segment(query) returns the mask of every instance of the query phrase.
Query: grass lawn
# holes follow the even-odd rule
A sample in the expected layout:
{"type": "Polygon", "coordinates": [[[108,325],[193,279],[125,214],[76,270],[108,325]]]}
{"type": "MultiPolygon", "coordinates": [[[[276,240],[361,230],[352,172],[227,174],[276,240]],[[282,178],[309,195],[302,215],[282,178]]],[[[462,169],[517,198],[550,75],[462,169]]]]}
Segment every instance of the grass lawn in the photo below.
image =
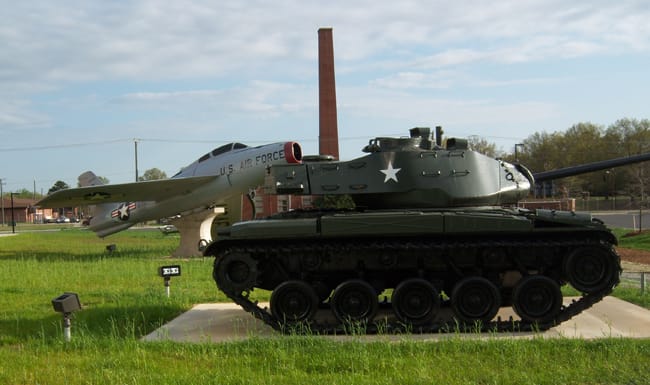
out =
{"type": "Polygon", "coordinates": [[[617,237],[619,241],[619,246],[629,248],[639,249],[646,250],[650,250],[650,231],[646,230],[640,233],[633,232],[628,229],[614,229],[613,232],[617,237]]]}
{"type": "MultiPolygon", "coordinates": [[[[418,384],[425,383],[458,384],[642,384],[650,383],[650,341],[609,338],[589,341],[564,339],[498,340],[471,341],[456,336],[437,342],[413,342],[406,337],[400,342],[338,342],[315,336],[253,337],[245,341],[216,344],[201,344],[158,342],[140,343],[139,338],[191,307],[195,303],[225,301],[211,279],[212,259],[179,260],[166,257],[179,243],[176,235],[165,236],[157,231],[126,231],[103,240],[84,230],[67,228],[59,231],[42,233],[20,233],[16,236],[0,237],[0,384],[226,384],[265,383],[418,384]],[[73,339],[68,344],[62,340],[61,316],[53,311],[50,301],[65,291],[78,292],[83,308],[73,318],[73,339]],[[167,264],[181,264],[183,276],[171,279],[171,298],[166,298],[162,278],[157,276],[157,267],[167,264]],[[117,250],[109,254],[104,248],[109,243],[117,244],[117,250]]],[[[635,289],[616,289],[616,295],[648,306],[650,294],[641,295],[635,289]]],[[[259,292],[259,299],[268,300],[268,293],[259,292]]]]}

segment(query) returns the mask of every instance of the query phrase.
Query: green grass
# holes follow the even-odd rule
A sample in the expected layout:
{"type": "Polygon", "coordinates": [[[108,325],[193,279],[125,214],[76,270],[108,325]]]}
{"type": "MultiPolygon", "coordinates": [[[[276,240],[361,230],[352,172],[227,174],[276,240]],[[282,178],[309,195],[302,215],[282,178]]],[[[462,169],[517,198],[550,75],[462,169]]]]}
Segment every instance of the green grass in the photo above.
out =
{"type": "Polygon", "coordinates": [[[317,337],[284,337],[267,339],[252,338],[245,341],[217,344],[141,343],[131,339],[103,339],[87,338],[67,344],[39,344],[1,349],[0,358],[6,365],[0,371],[0,382],[15,384],[293,384],[420,384],[424,383],[443,384],[644,384],[648,382],[647,359],[650,354],[650,344],[646,341],[607,339],[594,341],[533,339],[525,341],[503,340],[471,341],[454,338],[437,342],[416,342],[405,340],[397,343],[352,341],[339,342],[317,337]]]}
{"type": "Polygon", "coordinates": [[[619,246],[622,247],[638,249],[646,250],[650,250],[650,232],[646,231],[639,233],[633,232],[628,229],[614,229],[614,233],[617,237],[619,241],[619,246]]]}
{"type": "MultiPolygon", "coordinates": [[[[178,244],[178,236],[164,236],[157,231],[127,231],[103,240],[84,230],[67,229],[55,232],[26,233],[0,238],[0,384],[221,384],[270,383],[413,384],[428,383],[461,384],[640,384],[650,382],[647,364],[650,353],[650,341],[609,338],[591,341],[563,339],[544,340],[538,336],[529,340],[489,339],[482,341],[468,340],[457,334],[436,342],[415,342],[406,336],[399,342],[365,342],[355,337],[343,342],[315,336],[252,337],[244,341],[215,344],[157,342],[143,343],[138,339],[197,303],[227,300],[216,289],[211,277],[212,259],[173,259],[166,257],[178,244]],[[61,316],[53,311],[50,301],[65,291],[77,292],[84,308],[73,317],[73,340],[68,344],[62,340],[61,316]],[[182,276],[171,279],[171,298],[166,298],[162,278],[157,276],[157,268],[165,264],[181,264],[182,276]],[[117,244],[117,251],[110,255],[104,248],[109,243],[117,244]]],[[[615,295],[628,296],[648,306],[650,294],[640,295],[638,290],[617,289],[615,295]]],[[[268,293],[261,292],[258,299],[268,299],[268,293]]]]}
{"type": "Polygon", "coordinates": [[[66,291],[78,293],[84,310],[75,314],[75,326],[94,335],[110,335],[115,332],[114,325],[136,325],[133,332],[140,334],[146,333],[186,310],[195,303],[225,300],[225,296],[218,292],[211,278],[212,259],[173,260],[167,257],[179,242],[177,237],[164,236],[156,231],[132,231],[120,234],[107,240],[96,238],[92,233],[81,230],[66,230],[56,232],[20,234],[16,236],[0,237],[0,286],[3,294],[0,298],[0,330],[7,330],[12,332],[0,334],[0,344],[32,337],[36,331],[46,336],[55,334],[60,317],[52,311],[51,300],[66,291]],[[172,296],[168,299],[165,294],[162,278],[157,276],[157,267],[172,263],[181,265],[183,276],[171,279],[172,296]],[[104,247],[111,242],[117,244],[117,251],[109,254],[104,247]]]}

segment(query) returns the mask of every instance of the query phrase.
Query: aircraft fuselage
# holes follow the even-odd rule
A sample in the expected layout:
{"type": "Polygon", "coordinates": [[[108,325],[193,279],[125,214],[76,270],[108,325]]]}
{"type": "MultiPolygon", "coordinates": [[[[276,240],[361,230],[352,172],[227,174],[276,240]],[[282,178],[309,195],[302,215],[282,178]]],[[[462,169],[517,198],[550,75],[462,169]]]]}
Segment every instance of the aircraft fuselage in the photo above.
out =
{"type": "Polygon", "coordinates": [[[225,205],[228,200],[246,193],[262,184],[267,170],[273,164],[300,163],[302,155],[300,145],[294,142],[284,142],[254,147],[247,147],[236,142],[218,148],[185,167],[170,179],[179,180],[214,176],[213,179],[185,191],[180,191],[163,199],[138,201],[127,201],[110,204],[106,203],[96,206],[94,215],[88,227],[99,236],[103,237],[125,229],[136,223],[163,218],[189,214],[212,207],[225,205]]]}

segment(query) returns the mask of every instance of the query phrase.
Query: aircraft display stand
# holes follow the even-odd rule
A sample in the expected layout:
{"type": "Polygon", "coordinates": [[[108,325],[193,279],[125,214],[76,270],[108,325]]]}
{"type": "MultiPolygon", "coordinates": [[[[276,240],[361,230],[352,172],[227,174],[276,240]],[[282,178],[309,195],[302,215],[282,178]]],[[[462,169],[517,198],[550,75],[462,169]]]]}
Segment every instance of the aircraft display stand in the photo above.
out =
{"type": "Polygon", "coordinates": [[[173,257],[183,257],[202,256],[202,252],[198,249],[201,243],[208,243],[212,240],[211,231],[212,223],[215,217],[224,213],[226,211],[221,207],[217,207],[210,210],[205,210],[188,215],[185,215],[172,220],[172,224],[179,230],[180,236],[180,243],[178,247],[172,254],[173,257]]]}

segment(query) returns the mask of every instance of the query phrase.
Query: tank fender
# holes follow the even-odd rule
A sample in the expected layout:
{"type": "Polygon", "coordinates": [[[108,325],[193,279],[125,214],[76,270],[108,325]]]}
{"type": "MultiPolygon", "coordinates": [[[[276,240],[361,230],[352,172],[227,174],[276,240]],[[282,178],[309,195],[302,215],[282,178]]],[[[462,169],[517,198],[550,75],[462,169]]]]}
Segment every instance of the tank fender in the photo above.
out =
{"type": "Polygon", "coordinates": [[[220,240],[214,240],[207,245],[203,251],[203,256],[216,256],[221,249],[225,247],[228,242],[224,242],[223,240],[219,241],[220,240]]]}
{"type": "Polygon", "coordinates": [[[579,225],[588,226],[592,224],[592,217],[590,213],[583,212],[567,211],[554,210],[544,209],[536,209],[536,216],[538,220],[542,220],[550,222],[560,223],[572,225],[579,225]]]}
{"type": "Polygon", "coordinates": [[[601,239],[613,245],[617,245],[618,241],[614,235],[604,224],[602,220],[592,217],[591,213],[585,212],[564,211],[544,209],[537,209],[535,212],[536,220],[546,221],[547,222],[578,226],[582,226],[590,228],[602,228],[601,235],[601,239]]]}
{"type": "Polygon", "coordinates": [[[212,241],[214,242],[210,242],[204,249],[203,252],[203,256],[211,256],[215,254],[217,249],[216,242],[212,241]]]}
{"type": "MultiPolygon", "coordinates": [[[[615,246],[619,245],[618,244],[618,240],[614,234],[610,231],[608,230],[602,232],[603,236],[604,237],[606,241],[615,246]]],[[[603,221],[601,219],[597,218],[592,218],[592,222],[596,223],[600,225],[605,226],[603,221]]]]}
{"type": "Polygon", "coordinates": [[[616,246],[618,245],[618,241],[614,234],[610,232],[603,232],[603,236],[605,237],[607,242],[608,242],[614,246],[616,246]]]}

